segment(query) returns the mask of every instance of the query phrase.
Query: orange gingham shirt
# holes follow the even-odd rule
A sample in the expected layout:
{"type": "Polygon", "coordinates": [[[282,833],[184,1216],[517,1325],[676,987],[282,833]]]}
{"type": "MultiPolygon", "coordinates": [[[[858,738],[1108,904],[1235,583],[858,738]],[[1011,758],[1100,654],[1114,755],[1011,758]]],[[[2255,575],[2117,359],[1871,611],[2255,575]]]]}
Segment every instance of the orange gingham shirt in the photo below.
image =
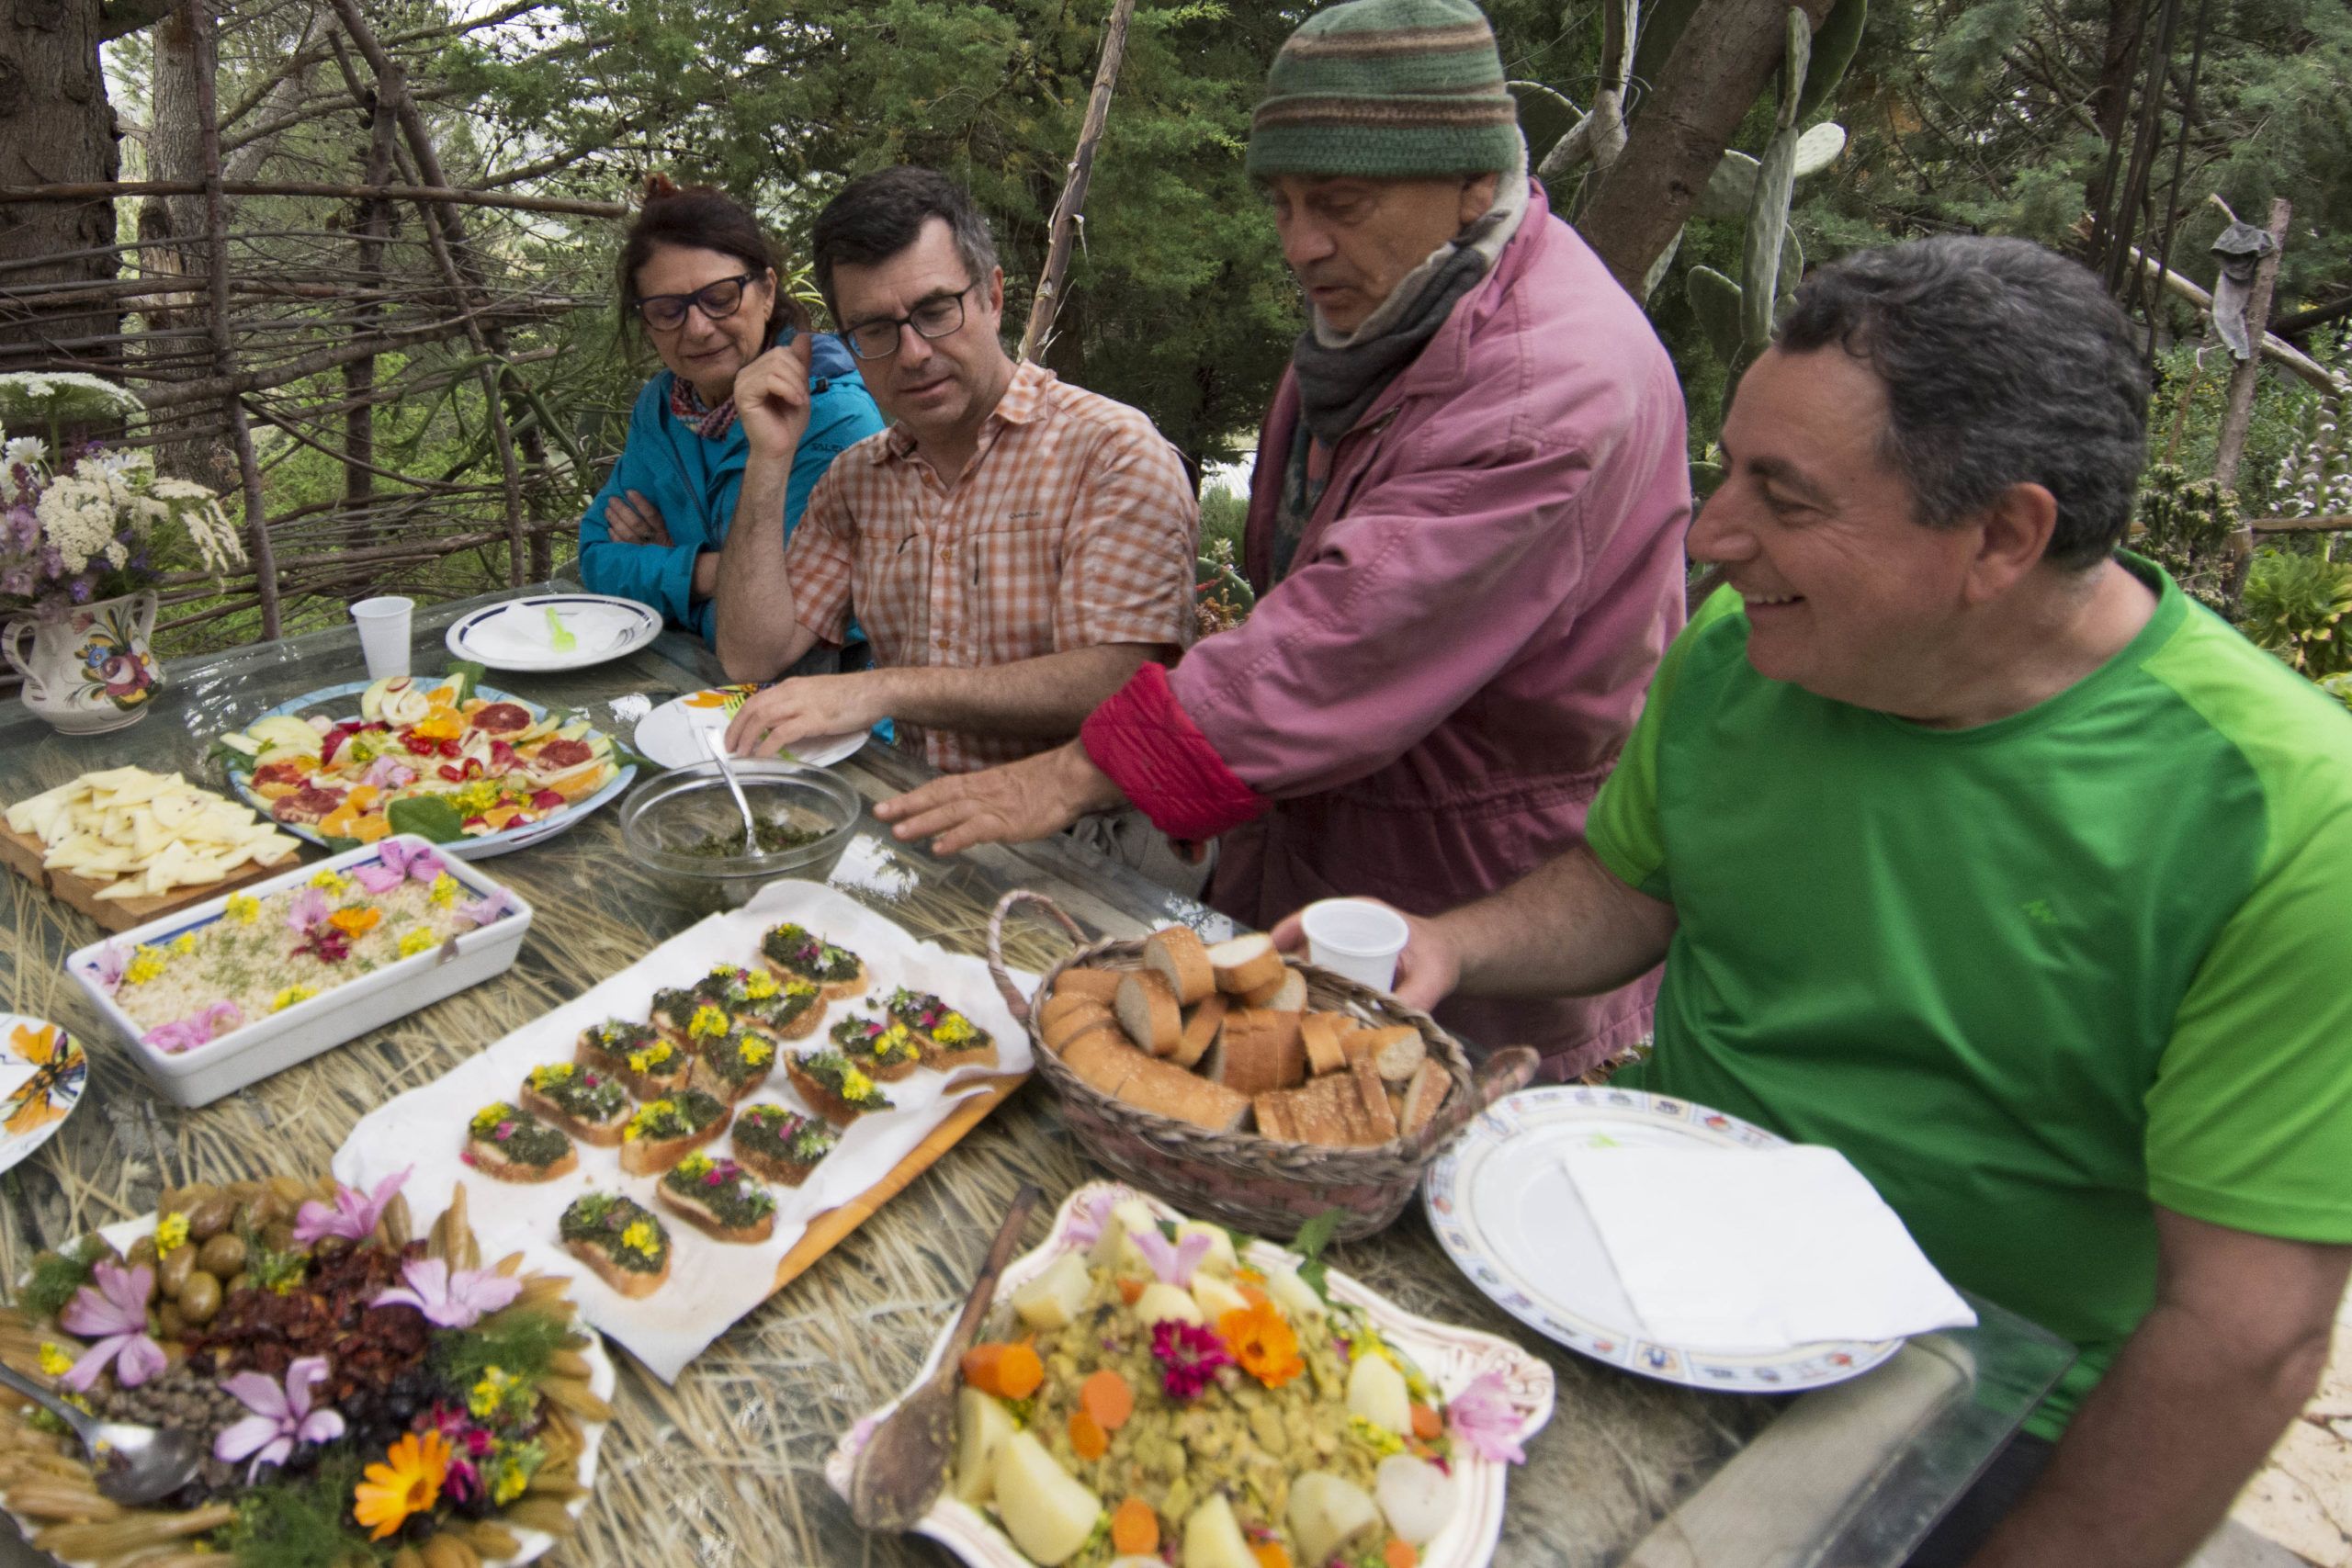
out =
{"type": "MultiPolygon", "coordinates": [[[[914,451],[914,438],[896,425],[845,450],[820,479],[788,546],[786,565],[797,619],[826,642],[840,644],[854,613],[884,667],[977,667],[1018,661],[1081,647],[1115,643],[1190,645],[1199,506],[1177,453],[1141,412],[1061,381],[1052,372],[1024,362],[983,426],[974,459],[951,490],[914,451]]],[[[899,722],[898,739],[944,773],[970,772],[1049,750],[1053,741],[925,728],[899,722]]]]}

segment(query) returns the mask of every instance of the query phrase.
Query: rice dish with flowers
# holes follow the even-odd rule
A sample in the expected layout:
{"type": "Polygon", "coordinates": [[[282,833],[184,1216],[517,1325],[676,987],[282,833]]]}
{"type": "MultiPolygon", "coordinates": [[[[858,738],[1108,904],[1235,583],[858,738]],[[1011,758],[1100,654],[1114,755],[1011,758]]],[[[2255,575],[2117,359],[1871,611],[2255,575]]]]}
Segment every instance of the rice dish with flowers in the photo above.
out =
{"type": "Polygon", "coordinates": [[[95,976],[149,1044],[170,1054],[182,1053],[390,964],[432,951],[457,935],[507,917],[514,908],[503,892],[478,898],[449,873],[443,859],[431,849],[391,840],[377,861],[344,869],[322,868],[306,882],[264,897],[232,893],[218,917],[160,945],[109,943],[98,951],[95,976]]]}

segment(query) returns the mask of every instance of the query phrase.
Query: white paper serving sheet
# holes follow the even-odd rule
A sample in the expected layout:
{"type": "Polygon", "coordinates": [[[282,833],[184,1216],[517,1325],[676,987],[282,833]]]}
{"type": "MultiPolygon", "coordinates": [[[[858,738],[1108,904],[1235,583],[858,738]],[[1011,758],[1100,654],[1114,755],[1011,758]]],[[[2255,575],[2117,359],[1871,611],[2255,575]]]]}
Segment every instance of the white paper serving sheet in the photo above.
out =
{"type": "MultiPolygon", "coordinates": [[[[625,1346],[665,1382],[771,1292],[778,1263],[816,1217],[873,1187],[987,1079],[1031,1067],[1027,1033],[1012,1020],[982,961],[918,940],[891,919],[820,884],[786,880],[768,885],[741,908],[707,919],[576,998],[507,1035],[439,1079],[393,1100],[361,1120],[333,1161],[337,1179],[358,1188],[413,1166],[405,1191],[419,1213],[440,1213],[459,1179],[468,1185],[469,1212],[486,1263],[521,1250],[531,1270],[571,1275],[582,1319],[625,1346]],[[622,1174],[617,1149],[579,1144],[580,1169],[547,1184],[513,1184],[491,1179],[460,1160],[469,1118],[485,1104],[515,1100],[532,1066],[571,1060],[580,1032],[610,1017],[644,1021],[656,989],[691,985],[721,962],[756,968],[762,933],[783,921],[794,921],[865,958],[871,984],[864,997],[831,1002],[816,1031],[784,1050],[823,1047],[831,1026],[853,1011],[875,1012],[895,986],[935,993],[994,1036],[1000,1062],[944,1075],[925,1068],[884,1088],[896,1109],[858,1118],[801,1188],[770,1187],[779,1204],[774,1235],[757,1247],[715,1242],[655,1201],[659,1178],[622,1174]],[[620,1191],[662,1217],[673,1243],[670,1280],[642,1300],[624,1298],[560,1246],[557,1223],[567,1205],[588,1190],[620,1191]]],[[[812,1115],[780,1070],[736,1108],[770,1101],[812,1115]]],[[[730,1152],[730,1136],[705,1146],[715,1158],[730,1152]]]]}

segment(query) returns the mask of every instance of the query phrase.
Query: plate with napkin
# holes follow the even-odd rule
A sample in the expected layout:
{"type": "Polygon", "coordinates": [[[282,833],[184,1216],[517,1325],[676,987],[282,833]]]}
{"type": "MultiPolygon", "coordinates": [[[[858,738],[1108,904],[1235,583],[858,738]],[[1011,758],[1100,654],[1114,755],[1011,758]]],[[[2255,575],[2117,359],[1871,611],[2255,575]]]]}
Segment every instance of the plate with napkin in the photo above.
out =
{"type": "Polygon", "coordinates": [[[638,602],[615,596],[583,593],[559,593],[530,596],[484,607],[461,618],[449,626],[444,640],[453,656],[498,669],[533,672],[548,672],[584,668],[626,655],[653,640],[662,629],[660,613],[638,602]]]}
{"type": "Polygon", "coordinates": [[[1908,1336],[1975,1323],[1974,1312],[1936,1270],[1869,1182],[1837,1150],[1799,1145],[1702,1105],[1628,1089],[1565,1084],[1510,1096],[1472,1123],[1429,1171],[1423,1197],[1435,1235],[1460,1269],[1507,1312],[1570,1348],[1647,1377],[1724,1392],[1790,1393],[1841,1382],[1884,1361],[1908,1336]]]}

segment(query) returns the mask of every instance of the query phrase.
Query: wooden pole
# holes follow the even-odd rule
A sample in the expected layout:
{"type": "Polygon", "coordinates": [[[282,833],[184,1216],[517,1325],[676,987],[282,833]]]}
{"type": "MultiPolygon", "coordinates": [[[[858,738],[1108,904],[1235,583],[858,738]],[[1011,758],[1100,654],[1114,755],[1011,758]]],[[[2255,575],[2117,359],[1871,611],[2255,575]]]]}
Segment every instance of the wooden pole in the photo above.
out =
{"type": "Polygon", "coordinates": [[[1102,134],[1136,0],[1117,0],[1106,27],[1103,47],[1075,152],[1068,167],[1065,183],[1050,220],[1048,251],[1017,357],[1025,362],[1042,354],[1050,337],[1077,226],[1081,216],[1096,148],[1102,134]]]}
{"type": "MultiPolygon", "coordinates": [[[[2263,355],[2257,352],[2235,367],[2217,442],[2213,478],[2218,487],[2233,493],[2251,423],[2254,402],[2261,374],[2263,355]]],[[[2248,303],[2247,321],[2251,332],[2262,333],[2267,322],[2291,214],[2291,205],[2283,197],[2273,200],[2267,229],[2275,243],[2259,261],[2248,303]]],[[[2253,554],[2254,530],[2242,525],[2233,536],[2227,596],[2234,604],[2242,590],[2253,554]]]]}
{"type": "MultiPolygon", "coordinates": [[[[227,221],[217,122],[217,35],[209,0],[186,0],[194,43],[198,126],[202,163],[209,287],[208,318],[213,342],[215,379],[234,379],[235,355],[230,327],[227,221]]],[[[255,452],[241,399],[228,392],[220,400],[238,461],[246,513],[247,552],[254,574],[263,639],[276,640],[282,631],[277,578],[255,452]]]]}

